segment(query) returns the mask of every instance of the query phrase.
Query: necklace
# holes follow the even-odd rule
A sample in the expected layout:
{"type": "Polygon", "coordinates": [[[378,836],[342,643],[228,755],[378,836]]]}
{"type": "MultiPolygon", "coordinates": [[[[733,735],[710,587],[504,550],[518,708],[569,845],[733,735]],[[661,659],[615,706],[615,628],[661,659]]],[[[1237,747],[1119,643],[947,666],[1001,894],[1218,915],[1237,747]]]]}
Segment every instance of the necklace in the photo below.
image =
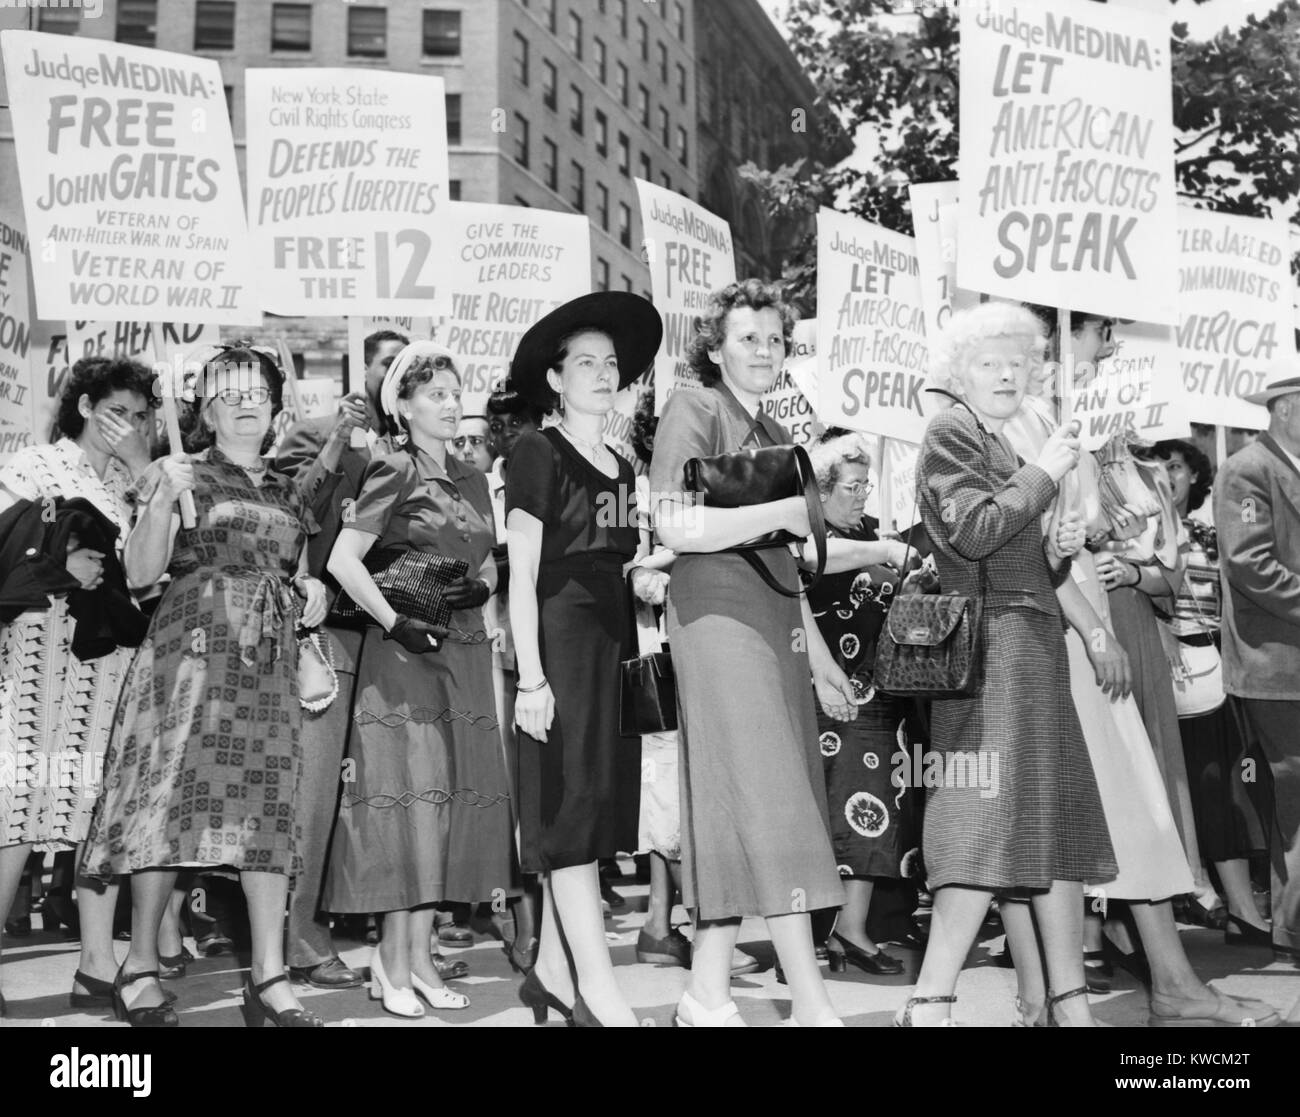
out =
{"type": "Polygon", "coordinates": [[[594,458],[605,448],[603,441],[593,442],[581,438],[572,432],[570,428],[563,422],[559,424],[567,437],[581,448],[586,448],[590,456],[594,458]]]}
{"type": "Polygon", "coordinates": [[[261,474],[266,472],[269,467],[265,461],[262,461],[260,465],[255,466],[247,465],[240,465],[241,469],[250,474],[261,474]]]}

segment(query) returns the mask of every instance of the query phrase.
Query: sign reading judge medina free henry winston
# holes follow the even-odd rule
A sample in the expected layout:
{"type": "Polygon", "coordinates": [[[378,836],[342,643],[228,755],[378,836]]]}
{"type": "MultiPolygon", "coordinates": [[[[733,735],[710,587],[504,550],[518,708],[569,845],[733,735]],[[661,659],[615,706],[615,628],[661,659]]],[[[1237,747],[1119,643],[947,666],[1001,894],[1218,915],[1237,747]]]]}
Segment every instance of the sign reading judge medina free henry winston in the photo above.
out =
{"type": "Polygon", "coordinates": [[[259,322],[230,123],[217,62],[98,40],[22,31],[0,33],[27,226],[32,246],[37,307],[42,319],[172,321],[246,324],[259,322]]]}
{"type": "Polygon", "coordinates": [[[442,315],[450,312],[450,297],[435,226],[448,197],[449,174],[442,78],[378,71],[334,69],[250,69],[246,76],[248,214],[264,308],[279,315],[442,315]]]}
{"type": "Polygon", "coordinates": [[[1078,0],[1009,3],[986,2],[961,5],[960,228],[959,281],[963,287],[993,295],[1166,324],[1176,322],[1175,197],[1168,16],[1078,0]]]}

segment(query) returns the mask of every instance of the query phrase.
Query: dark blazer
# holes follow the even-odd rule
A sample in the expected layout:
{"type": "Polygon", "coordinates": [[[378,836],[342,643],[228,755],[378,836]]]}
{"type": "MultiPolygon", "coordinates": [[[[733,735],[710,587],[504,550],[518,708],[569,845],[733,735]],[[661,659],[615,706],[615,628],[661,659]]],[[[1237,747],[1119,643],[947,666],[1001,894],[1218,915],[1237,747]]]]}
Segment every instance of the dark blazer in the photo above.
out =
{"type": "Polygon", "coordinates": [[[1300,701],[1300,472],[1267,432],[1228,459],[1219,470],[1214,489],[1214,516],[1218,534],[1222,591],[1222,657],[1226,692],[1245,698],[1300,701]]]}
{"type": "MultiPolygon", "coordinates": [[[[326,470],[320,462],[320,456],[335,420],[331,415],[299,421],[286,433],[276,460],[276,468],[294,478],[321,530],[308,539],[308,564],[310,573],[324,581],[331,591],[331,602],[338,591],[337,584],[327,571],[326,565],[343,523],[346,508],[359,496],[364,475],[372,456],[369,449],[344,448],[336,470],[326,470]]],[[[335,661],[339,670],[354,671],[361,644],[361,632],[330,627],[342,653],[335,661]]]]}

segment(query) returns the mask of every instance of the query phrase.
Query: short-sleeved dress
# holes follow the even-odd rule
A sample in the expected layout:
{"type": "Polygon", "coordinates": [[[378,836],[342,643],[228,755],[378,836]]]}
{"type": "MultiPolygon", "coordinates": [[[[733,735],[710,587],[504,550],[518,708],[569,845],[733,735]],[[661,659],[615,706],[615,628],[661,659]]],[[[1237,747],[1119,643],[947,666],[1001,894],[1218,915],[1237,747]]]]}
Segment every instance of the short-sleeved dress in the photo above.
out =
{"type": "MultiPolygon", "coordinates": [[[[842,905],[844,896],[833,854],[809,663],[799,636],[803,623],[799,600],[780,596],[736,553],[678,553],[668,591],[668,632],[678,687],[684,901],[702,920],[780,915],[842,905]]],[[[764,412],[753,418],[722,382],[711,388],[678,390],[668,400],[656,431],[650,483],[653,498],[682,493],[684,464],[690,459],[791,442],[787,433],[764,412]]],[[[788,588],[797,586],[796,562],[787,548],[759,552],[775,577],[788,588]]]]}
{"type": "MultiPolygon", "coordinates": [[[[100,790],[103,762],[122,685],[135,648],[119,648],[94,660],[81,661],[70,650],[75,627],[66,596],[58,596],[47,610],[25,612],[0,629],[0,767],[13,775],[0,781],[0,846],[34,843],[39,850],[62,849],[85,839],[100,790]]],[[[67,437],[53,444],[24,447],[0,471],[0,485],[22,500],[80,497],[91,501],[119,530],[117,544],[120,555],[131,519],[127,496],[132,480],[123,462],[110,457],[103,477],[98,476],[77,444],[67,437]]]]}
{"type": "MultiPolygon", "coordinates": [[[[903,700],[874,687],[873,668],[879,635],[901,580],[899,571],[891,566],[875,565],[823,577],[807,594],[819,629],[834,659],[854,683],[861,700],[853,722],[837,722],[818,709],[819,747],[823,761],[834,850],[840,876],[852,878],[899,878],[903,856],[913,847],[916,825],[910,758],[904,726],[907,708],[903,700]]],[[[842,531],[827,524],[828,537],[865,541],[877,540],[877,521],[866,516],[851,529],[842,531]]]]}
{"type": "Polygon", "coordinates": [[[601,474],[556,428],[522,434],[512,450],[506,484],[506,511],[526,511],[544,525],[537,582],[539,651],[555,701],[555,717],[544,744],[519,733],[518,801],[522,866],[526,872],[543,872],[590,863],[637,846],[640,787],[640,738],[619,736],[620,661],[634,654],[634,634],[629,631],[627,590],[621,568],[636,555],[635,482],[632,466],[617,453],[618,477],[601,474]]]}
{"type": "MultiPolygon", "coordinates": [[[[435,651],[416,655],[374,629],[364,643],[359,663],[350,752],[322,903],[323,909],[343,913],[406,910],[438,901],[477,902],[517,892],[509,787],[495,710],[490,647],[481,608],[454,611],[450,627],[457,630],[435,651]]],[[[377,536],[375,548],[426,551],[467,562],[471,578],[477,575],[495,540],[490,499],[484,474],[448,454],[444,468],[425,451],[409,446],[371,461],[348,527],[377,536]]]]}
{"type": "MultiPolygon", "coordinates": [[[[215,447],[194,458],[197,526],[177,533],[168,572],[172,575],[125,681],[105,768],[105,792],[97,807],[83,862],[86,875],[101,877],[159,867],[229,866],[241,870],[294,874],[298,869],[295,799],[301,763],[295,627],[298,605],[290,584],[302,547],[316,525],[296,488],[286,476],[269,469],[260,487],[215,447]]],[[[142,498],[152,492],[159,478],[156,463],[139,481],[142,498]]]]}
{"type": "Polygon", "coordinates": [[[1005,440],[987,431],[967,407],[955,406],[934,416],[927,427],[918,457],[918,501],[945,592],[983,597],[984,684],[978,696],[935,701],[932,707],[932,744],[944,761],[944,784],[928,792],[922,848],[931,888],[958,885],[1009,894],[1047,890],[1054,881],[1105,882],[1116,878],[1117,866],[1092,764],[1071,697],[1069,663],[1053,573],[1045,557],[1040,517],[1056,495],[1056,485],[1038,465],[1022,465],[1005,440]],[[981,594],[979,560],[986,563],[987,592],[981,594]]]}

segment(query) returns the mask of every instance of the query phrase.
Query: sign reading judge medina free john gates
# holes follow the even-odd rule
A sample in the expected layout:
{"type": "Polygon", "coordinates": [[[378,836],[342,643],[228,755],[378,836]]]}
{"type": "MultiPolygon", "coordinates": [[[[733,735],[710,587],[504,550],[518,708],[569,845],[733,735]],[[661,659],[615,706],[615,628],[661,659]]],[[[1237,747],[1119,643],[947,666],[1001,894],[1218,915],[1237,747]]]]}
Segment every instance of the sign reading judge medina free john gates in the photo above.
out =
{"type": "Polygon", "coordinates": [[[37,309],[43,320],[183,321],[238,325],[261,321],[252,286],[252,268],[229,119],[219,66],[215,61],[90,39],[22,31],[0,33],[26,221],[30,237],[37,309]]]}
{"type": "Polygon", "coordinates": [[[1078,0],[1008,3],[985,2],[961,6],[960,198],[958,277],[962,287],[998,296],[1165,324],[1177,320],[1174,162],[1168,16],[1078,0]]]}

